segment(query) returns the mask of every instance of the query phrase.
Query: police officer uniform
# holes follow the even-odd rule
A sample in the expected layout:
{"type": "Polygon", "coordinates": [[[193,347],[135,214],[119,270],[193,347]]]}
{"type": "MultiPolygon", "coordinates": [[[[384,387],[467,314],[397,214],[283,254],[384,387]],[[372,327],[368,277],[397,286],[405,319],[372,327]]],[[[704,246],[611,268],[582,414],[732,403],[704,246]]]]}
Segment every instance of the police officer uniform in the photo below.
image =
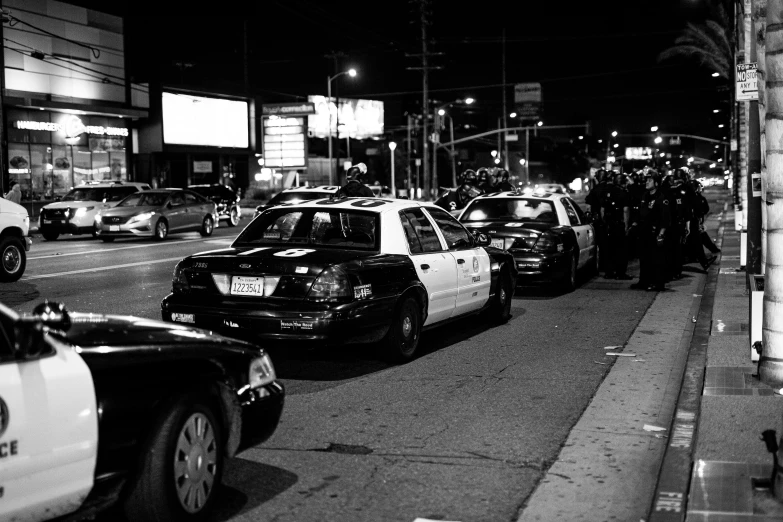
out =
{"type": "Polygon", "coordinates": [[[665,290],[666,275],[665,270],[665,255],[664,242],[668,228],[671,222],[671,214],[669,201],[660,189],[660,178],[656,175],[646,174],[645,179],[646,191],[641,202],[638,221],[639,239],[638,247],[640,263],[640,273],[638,282],[631,285],[631,289],[665,290]]]}
{"type": "Polygon", "coordinates": [[[474,198],[483,192],[476,186],[477,178],[475,171],[469,169],[460,175],[460,185],[457,189],[452,189],[440,196],[434,203],[438,206],[452,213],[462,209],[474,198]]]}
{"type": "Polygon", "coordinates": [[[506,191],[513,191],[514,187],[509,181],[510,176],[508,171],[504,169],[500,169],[498,172],[498,177],[499,181],[497,186],[497,190],[501,192],[506,191]]]}
{"type": "Polygon", "coordinates": [[[591,213],[593,216],[593,223],[595,231],[599,263],[598,270],[602,271],[606,270],[607,246],[607,240],[606,225],[601,218],[601,204],[603,200],[603,194],[608,188],[608,179],[609,175],[605,170],[601,169],[596,174],[598,184],[592,188],[586,197],[585,202],[590,208],[591,213]]]}
{"type": "Polygon", "coordinates": [[[682,269],[684,261],[683,254],[683,246],[689,234],[693,215],[694,195],[689,186],[683,182],[683,173],[680,169],[673,176],[673,183],[663,190],[669,201],[672,220],[665,243],[665,247],[667,251],[667,275],[669,279],[680,279],[682,275],[682,269]]]}
{"type": "Polygon", "coordinates": [[[351,167],[347,174],[348,182],[338,190],[337,197],[375,197],[371,189],[364,184],[364,177],[367,172],[367,168],[364,163],[360,163],[351,167]]]}
{"type": "Polygon", "coordinates": [[[626,235],[630,224],[630,206],[628,194],[617,182],[606,187],[602,194],[601,217],[605,227],[606,267],[605,278],[610,279],[629,280],[633,278],[626,274],[628,263],[626,235]]]}

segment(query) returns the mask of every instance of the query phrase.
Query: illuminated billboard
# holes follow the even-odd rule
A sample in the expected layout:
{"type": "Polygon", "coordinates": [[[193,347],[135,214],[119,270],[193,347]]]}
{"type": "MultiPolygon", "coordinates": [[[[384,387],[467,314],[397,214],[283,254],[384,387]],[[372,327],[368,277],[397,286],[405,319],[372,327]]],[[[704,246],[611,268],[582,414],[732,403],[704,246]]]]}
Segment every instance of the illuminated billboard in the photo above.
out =
{"type": "Polygon", "coordinates": [[[652,159],[652,149],[649,147],[626,147],[625,152],[625,159],[634,160],[634,159],[639,160],[652,159]]]}
{"type": "Polygon", "coordinates": [[[163,118],[163,139],[166,144],[243,148],[249,148],[249,131],[248,102],[167,92],[163,92],[162,104],[163,118]]]}
{"type": "Polygon", "coordinates": [[[315,114],[308,116],[308,134],[312,137],[325,138],[329,136],[329,120],[331,111],[331,118],[332,136],[336,136],[337,123],[339,119],[339,137],[344,139],[349,136],[355,139],[364,139],[372,137],[382,136],[384,132],[384,106],[382,101],[357,99],[349,99],[339,98],[339,118],[334,97],[328,103],[326,96],[308,96],[308,101],[315,105],[315,114]]]}
{"type": "Polygon", "coordinates": [[[307,153],[304,116],[292,117],[285,117],[272,116],[263,118],[263,148],[264,166],[268,168],[301,168],[307,166],[307,153]]]}

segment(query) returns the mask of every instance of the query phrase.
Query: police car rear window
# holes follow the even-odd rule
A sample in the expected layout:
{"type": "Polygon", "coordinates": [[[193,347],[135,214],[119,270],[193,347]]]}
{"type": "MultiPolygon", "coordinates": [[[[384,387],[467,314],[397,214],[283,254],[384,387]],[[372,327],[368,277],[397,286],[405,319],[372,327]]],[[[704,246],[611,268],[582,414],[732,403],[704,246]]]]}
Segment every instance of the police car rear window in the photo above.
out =
{"type": "Polygon", "coordinates": [[[343,209],[295,209],[279,208],[263,214],[246,227],[237,238],[234,245],[306,245],[369,250],[377,250],[379,243],[379,218],[377,214],[343,209]]]}
{"type": "Polygon", "coordinates": [[[532,221],[548,223],[557,223],[557,215],[551,202],[534,199],[514,198],[489,198],[473,201],[459,220],[465,222],[496,221],[532,221]]]}

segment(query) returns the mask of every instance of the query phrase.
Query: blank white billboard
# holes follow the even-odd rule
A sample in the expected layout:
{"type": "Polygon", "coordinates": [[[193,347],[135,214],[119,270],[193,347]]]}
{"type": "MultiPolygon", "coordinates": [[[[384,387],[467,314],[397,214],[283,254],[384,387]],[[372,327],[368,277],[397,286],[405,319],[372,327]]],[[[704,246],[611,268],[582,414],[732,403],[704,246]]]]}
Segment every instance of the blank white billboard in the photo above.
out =
{"type": "Polygon", "coordinates": [[[249,147],[249,131],[248,102],[163,92],[162,104],[163,116],[163,138],[165,144],[245,148],[249,147]]]}

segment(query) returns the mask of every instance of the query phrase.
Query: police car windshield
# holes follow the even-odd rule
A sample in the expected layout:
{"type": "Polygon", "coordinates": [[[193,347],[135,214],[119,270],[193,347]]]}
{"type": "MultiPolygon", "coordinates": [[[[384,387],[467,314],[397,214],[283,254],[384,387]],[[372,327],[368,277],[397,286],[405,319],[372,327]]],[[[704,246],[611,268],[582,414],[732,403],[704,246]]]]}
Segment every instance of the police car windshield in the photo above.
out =
{"type": "Polygon", "coordinates": [[[248,225],[236,239],[234,246],[251,245],[309,245],[366,250],[377,250],[380,238],[379,233],[378,216],[372,213],[342,209],[288,208],[277,208],[262,214],[248,225]]]}
{"type": "Polygon", "coordinates": [[[163,205],[167,199],[169,194],[168,193],[154,192],[139,192],[126,198],[117,205],[120,207],[147,206],[152,206],[159,207],[163,205]]]}
{"type": "Polygon", "coordinates": [[[557,223],[557,218],[555,210],[551,202],[534,199],[516,198],[488,198],[473,201],[467,208],[459,221],[466,222],[489,221],[531,221],[549,223],[557,223]]]}
{"type": "Polygon", "coordinates": [[[275,205],[283,203],[292,203],[304,201],[308,201],[325,198],[329,196],[329,194],[321,192],[281,192],[272,198],[269,202],[270,205],[275,205]]]}

